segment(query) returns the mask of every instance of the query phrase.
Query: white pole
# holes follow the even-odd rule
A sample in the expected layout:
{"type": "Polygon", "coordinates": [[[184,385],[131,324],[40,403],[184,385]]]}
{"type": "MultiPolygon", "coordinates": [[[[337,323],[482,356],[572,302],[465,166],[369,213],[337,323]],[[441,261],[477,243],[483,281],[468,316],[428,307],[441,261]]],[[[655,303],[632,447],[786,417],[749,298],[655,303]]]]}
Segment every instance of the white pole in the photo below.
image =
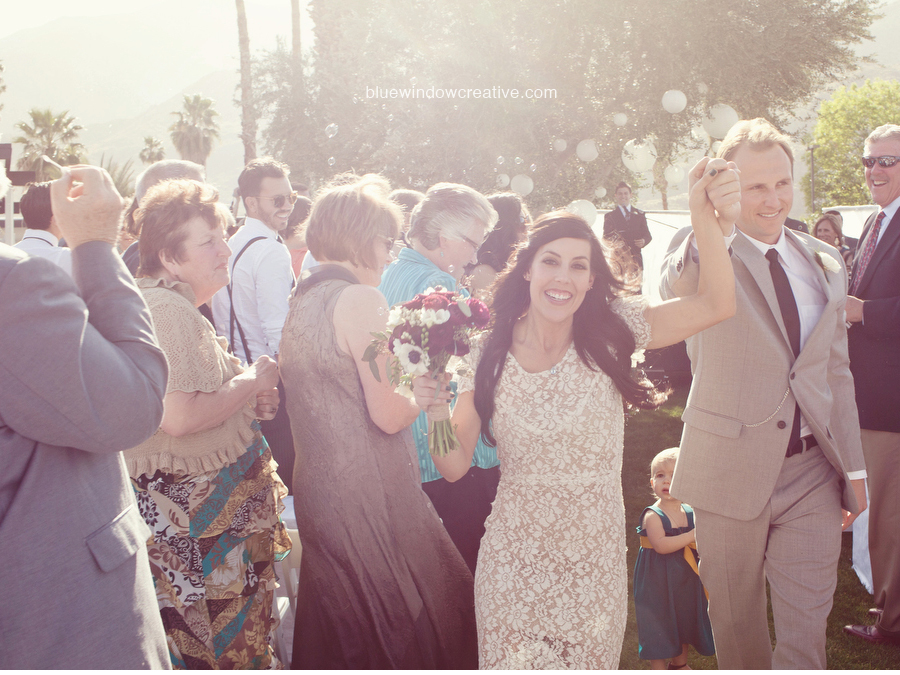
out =
{"type": "Polygon", "coordinates": [[[14,221],[14,204],[16,187],[10,187],[9,191],[6,196],[5,203],[5,234],[4,238],[6,244],[11,245],[15,244],[14,221]]]}

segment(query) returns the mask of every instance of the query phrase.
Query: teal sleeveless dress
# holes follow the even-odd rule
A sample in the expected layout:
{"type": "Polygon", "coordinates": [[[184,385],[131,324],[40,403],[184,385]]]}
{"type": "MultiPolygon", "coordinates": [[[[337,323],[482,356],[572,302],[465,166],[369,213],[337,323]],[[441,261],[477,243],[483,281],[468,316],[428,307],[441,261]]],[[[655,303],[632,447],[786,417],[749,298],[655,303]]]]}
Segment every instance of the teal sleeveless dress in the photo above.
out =
{"type": "MultiPolygon", "coordinates": [[[[640,548],[635,566],[634,581],[634,596],[639,642],[639,657],[646,660],[673,658],[681,653],[683,644],[691,644],[702,655],[711,657],[715,652],[705,593],[699,577],[685,559],[683,549],[667,554],[661,554],[650,548],[640,548]]],[[[666,537],[690,532],[694,527],[694,515],[690,506],[683,503],[682,507],[688,518],[688,527],[674,529],[669,519],[662,510],[655,506],[647,507],[641,514],[641,524],[647,511],[653,511],[661,517],[666,537]]],[[[641,525],[637,529],[639,535],[647,536],[645,529],[641,525]]]]}

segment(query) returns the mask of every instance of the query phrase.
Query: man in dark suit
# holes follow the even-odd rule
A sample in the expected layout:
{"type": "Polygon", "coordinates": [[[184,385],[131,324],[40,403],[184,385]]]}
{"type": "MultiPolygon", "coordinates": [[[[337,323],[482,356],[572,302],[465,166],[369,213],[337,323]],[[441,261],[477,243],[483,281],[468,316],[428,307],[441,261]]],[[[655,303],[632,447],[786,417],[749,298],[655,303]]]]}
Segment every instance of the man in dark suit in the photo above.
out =
{"type": "Polygon", "coordinates": [[[897,486],[900,475],[900,390],[897,385],[900,374],[900,211],[900,125],[886,124],[875,129],[866,140],[863,160],[866,182],[880,211],[869,218],[862,232],[853,262],[847,309],[847,320],[852,323],[849,333],[850,362],[854,378],[870,497],[869,544],[876,607],[869,613],[877,616],[876,624],[845,626],[847,632],[870,642],[900,642],[900,491],[897,486]]]}
{"type": "Polygon", "coordinates": [[[604,215],[604,238],[623,242],[629,249],[634,260],[642,271],[643,265],[641,251],[652,239],[648,226],[645,213],[631,205],[632,195],[631,187],[623,181],[616,186],[615,196],[618,207],[604,215]]]}
{"type": "Polygon", "coordinates": [[[68,167],[61,178],[50,185],[53,211],[72,252],[72,278],[51,262],[0,244],[0,507],[0,547],[4,560],[0,568],[0,667],[12,669],[103,669],[172,668],[145,545],[151,533],[139,512],[120,451],[143,442],[160,427],[168,366],[154,334],[149,310],[114,246],[122,203],[107,172],[93,167],[68,167]]]}

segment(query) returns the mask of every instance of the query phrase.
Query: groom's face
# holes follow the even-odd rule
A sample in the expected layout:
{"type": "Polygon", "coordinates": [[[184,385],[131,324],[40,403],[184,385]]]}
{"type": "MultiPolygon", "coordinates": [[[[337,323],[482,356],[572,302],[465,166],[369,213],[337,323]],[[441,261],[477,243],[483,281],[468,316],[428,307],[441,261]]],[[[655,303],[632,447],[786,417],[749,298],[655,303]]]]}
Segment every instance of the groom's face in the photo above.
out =
{"type": "Polygon", "coordinates": [[[753,149],[747,144],[742,144],[730,159],[736,163],[740,173],[741,195],[741,213],[736,226],[745,234],[764,243],[773,244],[777,242],[781,234],[783,226],[792,206],[793,192],[792,167],[790,159],[784,150],[777,144],[762,150],[753,149]]]}

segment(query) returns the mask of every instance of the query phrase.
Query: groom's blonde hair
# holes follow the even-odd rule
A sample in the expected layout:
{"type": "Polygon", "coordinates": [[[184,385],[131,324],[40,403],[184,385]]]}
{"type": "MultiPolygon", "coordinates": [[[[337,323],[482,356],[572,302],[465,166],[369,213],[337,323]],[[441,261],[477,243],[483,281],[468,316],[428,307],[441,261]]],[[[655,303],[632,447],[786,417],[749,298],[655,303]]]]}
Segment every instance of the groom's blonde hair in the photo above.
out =
{"type": "Polygon", "coordinates": [[[725,136],[717,153],[717,157],[727,161],[733,158],[740,146],[747,144],[754,150],[766,150],[775,145],[779,145],[788,156],[793,170],[794,157],[790,139],[787,135],[781,132],[773,125],[763,118],[756,118],[752,120],[742,120],[735,124],[725,136]]]}

